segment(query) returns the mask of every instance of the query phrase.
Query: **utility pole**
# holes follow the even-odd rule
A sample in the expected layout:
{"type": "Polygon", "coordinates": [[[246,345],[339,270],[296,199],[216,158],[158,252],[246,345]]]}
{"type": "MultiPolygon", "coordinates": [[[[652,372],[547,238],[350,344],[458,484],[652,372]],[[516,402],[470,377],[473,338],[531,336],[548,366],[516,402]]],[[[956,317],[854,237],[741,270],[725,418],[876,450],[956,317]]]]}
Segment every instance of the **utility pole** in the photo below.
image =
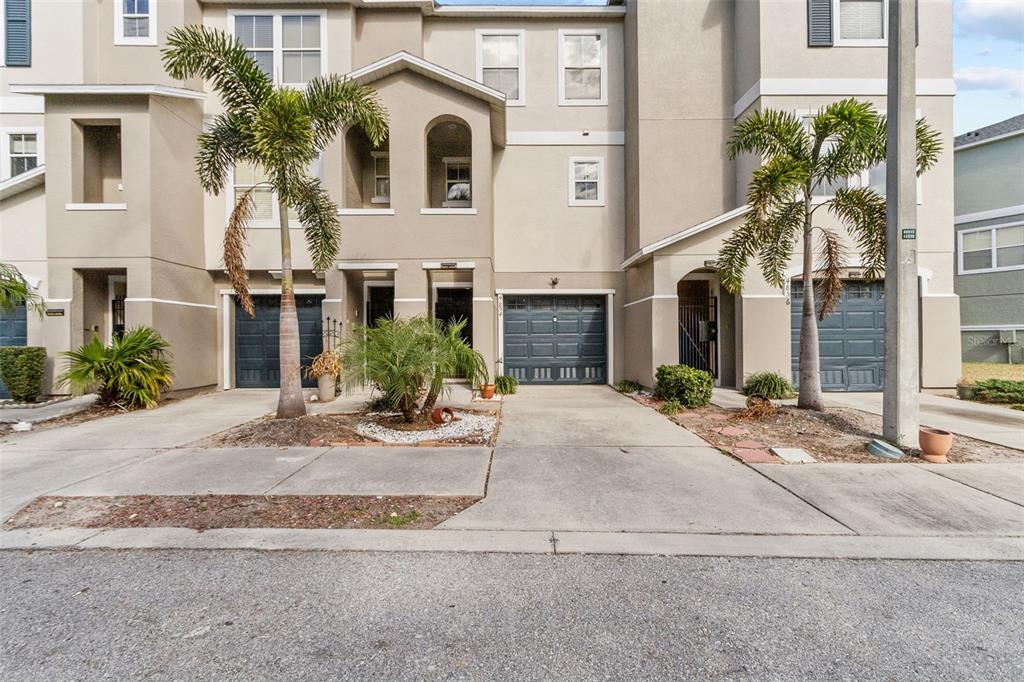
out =
{"type": "Polygon", "coordinates": [[[887,151],[886,196],[885,331],[885,366],[883,408],[883,435],[886,440],[900,446],[915,446],[918,434],[919,364],[919,339],[917,250],[916,151],[916,0],[890,0],[888,23],[887,151]]]}

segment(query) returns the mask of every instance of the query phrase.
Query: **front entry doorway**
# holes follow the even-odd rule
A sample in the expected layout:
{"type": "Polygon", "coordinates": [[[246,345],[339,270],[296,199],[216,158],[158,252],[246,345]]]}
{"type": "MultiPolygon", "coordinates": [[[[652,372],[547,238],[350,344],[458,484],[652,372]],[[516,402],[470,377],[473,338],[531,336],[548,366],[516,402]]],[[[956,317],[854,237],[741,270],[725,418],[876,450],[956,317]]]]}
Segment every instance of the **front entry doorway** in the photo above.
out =
{"type": "Polygon", "coordinates": [[[713,293],[711,281],[707,279],[679,280],[677,288],[679,319],[679,360],[680,364],[709,372],[713,377],[718,378],[718,362],[717,335],[718,331],[717,308],[717,298],[713,293]]]}
{"type": "Polygon", "coordinates": [[[395,291],[392,283],[370,283],[366,284],[365,303],[365,316],[366,326],[372,328],[377,326],[377,321],[383,318],[389,319],[394,317],[394,305],[395,291]]]}
{"type": "Polygon", "coordinates": [[[468,287],[460,287],[456,288],[435,288],[434,316],[446,327],[453,322],[465,319],[466,323],[460,335],[468,345],[472,346],[472,289],[468,287]]]}

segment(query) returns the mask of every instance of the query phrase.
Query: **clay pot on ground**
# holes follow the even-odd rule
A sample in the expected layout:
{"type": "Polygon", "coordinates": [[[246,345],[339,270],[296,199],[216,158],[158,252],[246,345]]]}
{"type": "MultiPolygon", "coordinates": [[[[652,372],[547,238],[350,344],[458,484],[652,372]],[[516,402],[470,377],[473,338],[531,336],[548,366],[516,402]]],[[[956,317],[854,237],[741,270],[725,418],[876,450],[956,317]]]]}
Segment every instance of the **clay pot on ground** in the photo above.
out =
{"type": "Polygon", "coordinates": [[[435,407],[431,414],[431,421],[435,424],[441,425],[449,423],[455,420],[454,411],[449,407],[435,407]]]}
{"type": "Polygon", "coordinates": [[[489,400],[493,398],[495,394],[496,389],[495,384],[491,383],[492,384],[482,384],[480,388],[480,394],[483,399],[489,400]]]}
{"type": "Polygon", "coordinates": [[[318,401],[323,402],[333,401],[336,396],[336,391],[337,381],[335,377],[331,375],[318,376],[318,401]]]}
{"type": "Polygon", "coordinates": [[[921,458],[930,463],[948,463],[947,455],[952,446],[953,440],[953,435],[951,432],[927,427],[922,427],[919,432],[919,444],[922,452],[921,458]]]}
{"type": "Polygon", "coordinates": [[[977,390],[975,386],[970,384],[957,384],[957,395],[960,400],[974,400],[976,397],[977,390]]]}

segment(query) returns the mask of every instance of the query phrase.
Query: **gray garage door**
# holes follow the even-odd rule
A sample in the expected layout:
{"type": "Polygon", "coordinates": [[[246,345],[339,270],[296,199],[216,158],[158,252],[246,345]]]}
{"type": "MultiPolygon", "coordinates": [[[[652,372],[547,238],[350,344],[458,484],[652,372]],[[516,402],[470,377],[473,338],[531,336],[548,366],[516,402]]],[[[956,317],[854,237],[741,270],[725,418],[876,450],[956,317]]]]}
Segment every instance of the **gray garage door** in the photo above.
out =
{"type": "MultiPolygon", "coordinates": [[[[25,346],[27,342],[27,314],[25,305],[20,305],[10,312],[0,311],[0,346],[25,346]]],[[[1,379],[0,382],[0,398],[8,398],[9,394],[1,379]]]]}
{"type": "Polygon", "coordinates": [[[505,295],[504,300],[503,328],[504,340],[504,372],[527,384],[599,384],[607,382],[606,335],[606,299],[602,296],[523,296],[505,295]]]}
{"type": "MultiPolygon", "coordinates": [[[[884,361],[884,286],[882,282],[846,282],[838,309],[823,321],[819,321],[819,342],[821,361],[821,379],[823,391],[880,391],[882,387],[882,376],[884,361]]],[[[792,290],[791,326],[792,330],[792,371],[794,384],[798,379],[799,345],[803,287],[802,283],[794,283],[792,290]]]]}
{"type": "MultiPolygon", "coordinates": [[[[280,379],[279,366],[279,296],[254,296],[255,317],[251,318],[236,303],[235,334],[236,388],[278,388],[280,379]]],[[[304,367],[322,350],[322,330],[321,307],[322,295],[298,295],[296,300],[300,337],[300,361],[304,367]]],[[[303,385],[308,387],[315,386],[315,380],[303,379],[303,385]]]]}

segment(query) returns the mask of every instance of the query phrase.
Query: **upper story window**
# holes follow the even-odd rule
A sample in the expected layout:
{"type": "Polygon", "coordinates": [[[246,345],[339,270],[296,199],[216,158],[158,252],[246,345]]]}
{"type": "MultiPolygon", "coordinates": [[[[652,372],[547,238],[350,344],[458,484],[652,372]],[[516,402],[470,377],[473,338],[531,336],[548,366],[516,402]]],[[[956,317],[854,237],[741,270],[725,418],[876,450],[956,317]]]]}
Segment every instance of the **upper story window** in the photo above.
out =
{"type": "Polygon", "coordinates": [[[323,14],[312,12],[288,12],[274,13],[253,11],[233,13],[233,33],[266,74],[276,83],[297,86],[303,85],[313,78],[323,74],[326,64],[323,14]]]}
{"type": "Polygon", "coordinates": [[[157,45],[157,0],[115,0],[114,25],[114,44],[119,45],[157,45]]]}
{"type": "Polygon", "coordinates": [[[0,179],[7,179],[21,174],[31,170],[42,164],[42,130],[37,128],[5,128],[0,133],[2,137],[0,141],[0,156],[3,160],[3,167],[0,173],[0,179]]]}
{"type": "Polygon", "coordinates": [[[959,231],[958,236],[960,249],[959,262],[959,273],[964,274],[1024,269],[1024,224],[1012,224],[959,231]]]}
{"type": "Polygon", "coordinates": [[[569,163],[569,206],[604,206],[604,185],[604,159],[600,157],[571,157],[569,163]]]}
{"type": "Polygon", "coordinates": [[[586,30],[582,29],[564,29],[559,31],[559,92],[561,105],[607,105],[607,31],[603,29],[586,30]]]}
{"type": "MultiPolygon", "coordinates": [[[[275,228],[279,226],[279,208],[276,194],[269,185],[269,177],[263,167],[246,162],[240,162],[235,165],[233,179],[233,199],[228,206],[228,216],[245,193],[251,190],[254,208],[250,223],[251,227],[266,227],[275,228]]],[[[307,171],[310,176],[322,179],[322,159],[317,158],[309,166],[307,171]]],[[[295,228],[299,222],[297,212],[290,206],[287,210],[290,225],[295,228]]]]}
{"type": "Polygon", "coordinates": [[[444,207],[468,207],[472,205],[471,188],[471,162],[469,157],[449,157],[444,159],[446,182],[445,186],[446,198],[443,204],[444,207]]]}
{"type": "Polygon", "coordinates": [[[389,152],[385,151],[376,151],[370,153],[373,160],[374,184],[373,195],[371,199],[371,203],[376,204],[390,204],[391,193],[390,182],[390,163],[389,152]]]}
{"type": "Polygon", "coordinates": [[[837,45],[884,46],[886,37],[886,10],[887,0],[833,0],[834,33],[837,45]]]}
{"type": "Polygon", "coordinates": [[[525,105],[525,34],[523,30],[507,31],[487,31],[479,30],[477,34],[477,80],[490,87],[505,93],[508,105],[525,105]]]}

